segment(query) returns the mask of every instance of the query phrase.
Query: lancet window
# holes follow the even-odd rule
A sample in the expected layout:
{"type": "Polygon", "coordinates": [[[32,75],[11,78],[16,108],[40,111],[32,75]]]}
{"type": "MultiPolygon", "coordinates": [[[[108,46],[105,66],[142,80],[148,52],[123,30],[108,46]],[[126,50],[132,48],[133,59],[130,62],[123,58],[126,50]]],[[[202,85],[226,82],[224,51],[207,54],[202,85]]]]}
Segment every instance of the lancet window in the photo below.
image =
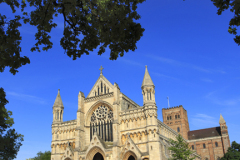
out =
{"type": "Polygon", "coordinates": [[[112,124],[113,120],[113,112],[110,108],[105,105],[101,105],[101,106],[94,110],[91,116],[90,129],[90,141],[95,133],[96,133],[105,141],[113,141],[113,128],[112,124]]]}

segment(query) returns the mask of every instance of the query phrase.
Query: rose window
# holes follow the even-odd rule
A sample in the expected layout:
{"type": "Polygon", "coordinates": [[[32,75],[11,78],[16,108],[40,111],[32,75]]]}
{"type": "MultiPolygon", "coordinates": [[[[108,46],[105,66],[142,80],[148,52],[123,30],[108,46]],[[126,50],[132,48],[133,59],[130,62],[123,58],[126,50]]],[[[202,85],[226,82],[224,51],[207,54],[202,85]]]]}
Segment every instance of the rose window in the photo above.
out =
{"type": "Polygon", "coordinates": [[[104,105],[102,105],[100,106],[94,110],[91,116],[90,129],[90,142],[95,132],[96,133],[105,141],[109,141],[112,142],[113,140],[113,111],[108,107],[104,105]]]}
{"type": "Polygon", "coordinates": [[[93,113],[91,117],[91,122],[95,122],[97,120],[99,121],[108,119],[111,120],[113,116],[113,114],[112,110],[111,110],[107,107],[103,105],[102,105],[98,107],[93,113]]]}

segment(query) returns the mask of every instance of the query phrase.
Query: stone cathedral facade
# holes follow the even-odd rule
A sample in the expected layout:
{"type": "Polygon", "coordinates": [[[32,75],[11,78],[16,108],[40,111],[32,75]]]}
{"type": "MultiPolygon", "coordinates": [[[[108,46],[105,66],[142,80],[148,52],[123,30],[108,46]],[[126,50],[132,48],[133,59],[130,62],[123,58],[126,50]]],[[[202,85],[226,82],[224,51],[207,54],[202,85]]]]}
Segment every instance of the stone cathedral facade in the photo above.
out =
{"type": "MultiPolygon", "coordinates": [[[[155,87],[146,67],[144,76],[141,88],[143,96],[143,106],[140,106],[133,101],[121,92],[117,83],[112,84],[102,75],[102,67],[100,68],[100,75],[96,82],[87,96],[83,93],[79,91],[78,98],[77,119],[63,122],[64,107],[59,90],[53,106],[52,140],[51,145],[52,150],[51,155],[51,160],[150,160],[166,160],[171,157],[171,154],[167,148],[170,146],[169,142],[169,138],[176,140],[176,136],[180,133],[185,138],[186,142],[192,134],[188,132],[189,128],[188,123],[183,123],[188,120],[183,115],[183,113],[174,108],[163,110],[163,122],[157,119],[157,107],[155,101],[155,87]],[[173,121],[168,118],[176,113],[177,117],[181,122],[176,125],[172,125],[173,121]],[[179,126],[185,126],[185,128],[179,128],[179,126]],[[189,135],[186,135],[186,130],[189,135]]],[[[200,154],[194,153],[197,157],[196,160],[200,160],[201,158],[200,154]]],[[[196,143],[193,138],[191,141],[191,146],[196,143]]]]}

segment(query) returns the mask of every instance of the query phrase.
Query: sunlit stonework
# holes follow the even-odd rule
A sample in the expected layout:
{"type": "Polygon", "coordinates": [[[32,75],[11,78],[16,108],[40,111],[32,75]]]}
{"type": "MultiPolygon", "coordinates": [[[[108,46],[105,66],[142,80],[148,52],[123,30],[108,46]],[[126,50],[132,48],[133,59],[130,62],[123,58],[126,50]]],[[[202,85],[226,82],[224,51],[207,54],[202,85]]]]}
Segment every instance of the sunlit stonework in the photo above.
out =
{"type": "MultiPolygon", "coordinates": [[[[187,111],[181,106],[162,109],[163,118],[163,122],[158,119],[157,112],[158,109],[155,100],[155,87],[146,67],[143,81],[141,86],[143,99],[143,106],[140,106],[133,101],[121,92],[119,87],[116,83],[112,84],[103,76],[103,69],[101,66],[100,71],[100,76],[86,97],[81,91],[78,95],[77,119],[63,122],[63,116],[64,108],[59,89],[53,108],[52,139],[51,146],[52,150],[51,155],[51,160],[166,160],[171,157],[171,153],[168,149],[169,145],[169,138],[176,140],[178,133],[182,135],[185,140],[189,143],[189,147],[196,152],[197,160],[219,160],[227,150],[230,144],[226,123],[221,114],[219,123],[221,127],[216,127],[194,131],[190,131],[188,122],[187,111]]],[[[141,87],[137,79],[136,81],[141,87]]]]}

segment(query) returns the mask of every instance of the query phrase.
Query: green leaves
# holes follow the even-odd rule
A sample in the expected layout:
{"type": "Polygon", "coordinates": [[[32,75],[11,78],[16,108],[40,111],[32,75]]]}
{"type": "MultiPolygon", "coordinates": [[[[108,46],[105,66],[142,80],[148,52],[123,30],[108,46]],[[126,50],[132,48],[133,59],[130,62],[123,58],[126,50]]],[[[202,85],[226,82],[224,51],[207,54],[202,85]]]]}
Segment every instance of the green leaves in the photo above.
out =
{"type": "Polygon", "coordinates": [[[10,72],[14,75],[18,72],[18,68],[30,62],[29,58],[25,56],[23,57],[20,56],[21,49],[20,44],[22,37],[21,39],[20,33],[18,29],[21,25],[20,20],[21,19],[20,16],[15,16],[15,19],[13,19],[9,21],[6,20],[6,16],[0,14],[0,45],[1,43],[0,50],[0,72],[3,72],[6,66],[10,67],[10,72]],[[6,32],[4,28],[7,23],[7,29],[6,32]]]}
{"type": "Polygon", "coordinates": [[[168,149],[172,151],[172,156],[171,160],[192,160],[196,158],[197,157],[193,155],[194,152],[190,150],[189,146],[188,148],[188,143],[184,141],[184,140],[180,134],[176,137],[177,140],[175,141],[171,139],[169,141],[172,146],[168,148],[168,149]]]}
{"type": "Polygon", "coordinates": [[[35,0],[28,0],[30,6],[35,7],[35,10],[30,13],[30,24],[38,27],[38,31],[35,35],[37,42],[31,51],[40,51],[40,46],[43,45],[42,51],[52,48],[52,44],[50,35],[51,29],[57,26],[53,21],[54,21],[53,17],[62,14],[64,18],[64,34],[60,42],[61,45],[69,57],[72,57],[73,59],[80,58],[82,54],[87,54],[97,48],[101,44],[105,44],[100,46],[98,53],[100,55],[105,52],[105,48],[109,47],[111,51],[110,56],[110,60],[116,60],[120,54],[120,57],[130,50],[134,51],[136,48],[136,43],[143,34],[144,30],[139,23],[133,22],[141,17],[136,13],[137,4],[146,0],[118,0],[114,1],[108,0],[80,0],[82,1],[74,0],[63,1],[46,0],[44,4],[36,2],[35,0]]]}
{"type": "Polygon", "coordinates": [[[220,159],[222,160],[235,160],[240,159],[240,144],[239,144],[234,141],[233,140],[231,147],[228,148],[227,153],[224,155],[225,156],[220,159]]]}
{"type": "Polygon", "coordinates": [[[15,129],[7,129],[10,128],[14,123],[13,118],[9,117],[12,115],[12,112],[7,110],[5,107],[5,106],[8,102],[6,98],[5,99],[6,95],[3,89],[4,88],[0,88],[0,143],[0,159],[12,159],[16,158],[17,152],[18,152],[21,145],[22,145],[21,143],[23,140],[23,135],[15,133],[15,129]],[[5,133],[6,129],[8,131],[5,133]]]}
{"type": "Polygon", "coordinates": [[[236,26],[237,28],[240,24],[240,1],[236,0],[211,0],[213,3],[218,9],[217,14],[220,15],[222,14],[222,12],[230,8],[230,11],[234,13],[234,17],[230,20],[229,25],[228,32],[235,35],[234,41],[239,45],[240,45],[240,39],[238,35],[237,36],[237,31],[236,26]]]}
{"type": "Polygon", "coordinates": [[[51,152],[49,151],[45,151],[44,153],[40,152],[38,152],[36,157],[32,158],[34,160],[50,160],[51,158],[51,152]]]}

